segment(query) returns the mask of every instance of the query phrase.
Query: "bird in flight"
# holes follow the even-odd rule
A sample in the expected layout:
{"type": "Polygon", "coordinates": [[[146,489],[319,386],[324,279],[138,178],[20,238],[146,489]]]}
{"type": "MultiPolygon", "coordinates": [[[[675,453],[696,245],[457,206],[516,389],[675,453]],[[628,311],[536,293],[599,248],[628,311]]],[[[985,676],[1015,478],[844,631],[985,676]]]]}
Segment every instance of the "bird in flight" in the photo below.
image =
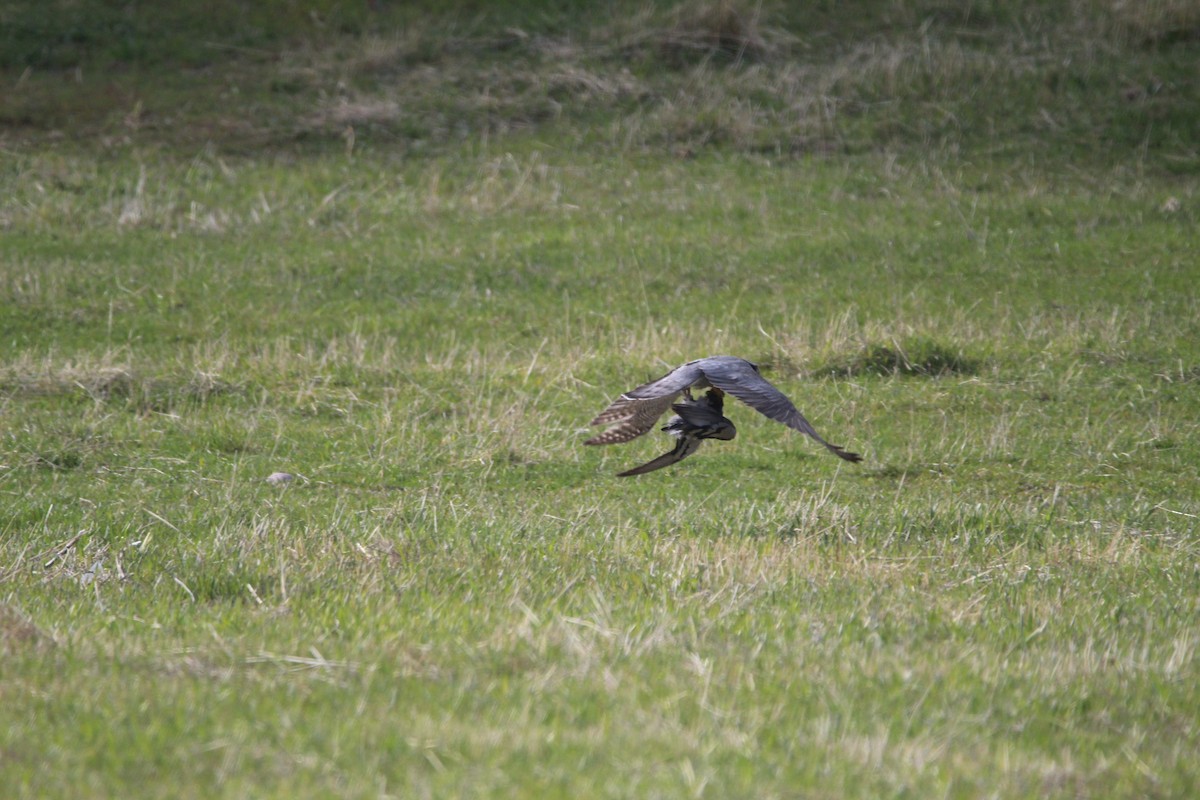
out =
{"type": "Polygon", "coordinates": [[[644,474],[678,462],[697,451],[704,439],[732,440],[736,435],[736,429],[731,421],[723,416],[723,393],[719,390],[710,388],[702,400],[694,400],[689,388],[683,390],[684,400],[671,406],[675,414],[662,429],[677,439],[674,449],[638,467],[617,474],[622,477],[644,474]]]}
{"type": "Polygon", "coordinates": [[[732,439],[736,432],[731,422],[723,417],[722,397],[728,393],[768,417],[811,437],[840,458],[853,462],[861,461],[861,456],[823,439],[788,398],[761,375],[758,366],[744,359],[730,356],[713,356],[688,362],[658,379],[642,385],[623,394],[593,420],[591,424],[611,426],[605,432],[586,441],[588,445],[624,443],[648,432],[667,409],[673,409],[679,417],[679,424],[673,418],[664,430],[680,439],[674,451],[621,475],[642,474],[678,461],[696,451],[703,438],[732,439]],[[710,388],[704,400],[692,400],[690,392],[694,388],[710,388]],[[686,395],[683,403],[674,402],[682,394],[686,395]],[[704,435],[709,429],[719,433],[704,435]]]}

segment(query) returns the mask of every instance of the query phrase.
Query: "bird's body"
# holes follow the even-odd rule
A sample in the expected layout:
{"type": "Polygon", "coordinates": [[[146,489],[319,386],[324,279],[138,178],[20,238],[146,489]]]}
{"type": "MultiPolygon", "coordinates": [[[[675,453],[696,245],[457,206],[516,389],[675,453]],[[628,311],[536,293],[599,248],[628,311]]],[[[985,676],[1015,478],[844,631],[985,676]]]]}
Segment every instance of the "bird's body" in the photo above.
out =
{"type": "Polygon", "coordinates": [[[662,377],[624,393],[592,421],[592,425],[610,425],[609,429],[585,443],[591,445],[623,443],[645,434],[670,407],[679,415],[681,427],[676,427],[674,418],[665,430],[680,439],[675,450],[687,449],[675,459],[664,460],[675,453],[666,454],[647,465],[621,474],[641,474],[680,460],[695,451],[703,438],[734,438],[733,425],[723,416],[721,398],[726,392],[768,417],[811,437],[840,458],[854,462],[861,460],[861,456],[829,443],[818,434],[790,400],[760,374],[757,365],[734,356],[714,356],[688,362],[662,377]],[[704,428],[704,417],[711,423],[713,414],[728,425],[729,436],[702,436],[691,428],[704,428]],[[690,389],[710,389],[704,400],[691,400],[690,389]],[[686,401],[678,404],[674,403],[681,394],[686,394],[686,401]],[[646,469],[661,460],[662,464],[646,469]]]}
{"type": "Polygon", "coordinates": [[[731,421],[723,416],[723,393],[716,389],[709,389],[704,398],[697,400],[693,399],[689,389],[684,389],[684,400],[671,406],[676,415],[670,418],[662,430],[676,438],[675,448],[645,464],[617,474],[622,477],[644,474],[678,462],[696,452],[704,439],[732,440],[736,435],[736,429],[731,421]]]}

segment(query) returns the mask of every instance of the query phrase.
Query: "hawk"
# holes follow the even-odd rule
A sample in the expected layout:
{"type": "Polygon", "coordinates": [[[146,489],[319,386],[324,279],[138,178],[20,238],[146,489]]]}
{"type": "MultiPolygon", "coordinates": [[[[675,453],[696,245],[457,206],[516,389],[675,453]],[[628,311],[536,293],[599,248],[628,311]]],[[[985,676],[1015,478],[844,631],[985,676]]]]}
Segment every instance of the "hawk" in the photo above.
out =
{"type": "Polygon", "coordinates": [[[677,439],[674,449],[638,467],[618,473],[619,478],[643,474],[676,463],[697,451],[704,439],[732,440],[736,435],[736,429],[731,421],[723,416],[723,393],[716,389],[710,389],[702,400],[694,400],[688,388],[683,391],[685,399],[681,402],[672,404],[671,408],[677,414],[661,429],[677,439]]]}
{"type": "Polygon", "coordinates": [[[664,429],[679,439],[675,450],[622,475],[642,474],[678,461],[695,451],[703,438],[732,439],[736,432],[731,422],[723,417],[723,394],[730,394],[766,416],[811,437],[835,455],[850,462],[862,461],[860,455],[828,442],[822,438],[788,398],[761,375],[757,365],[744,359],[731,356],[712,356],[685,363],[662,377],[624,393],[590,423],[610,426],[605,432],[586,441],[588,445],[624,443],[648,432],[667,409],[673,409],[679,417],[677,424],[674,417],[664,429]],[[690,392],[692,388],[710,390],[703,401],[692,400],[690,392]],[[701,433],[714,424],[719,435],[701,433]],[[674,402],[682,394],[686,395],[683,403],[674,402]]]}

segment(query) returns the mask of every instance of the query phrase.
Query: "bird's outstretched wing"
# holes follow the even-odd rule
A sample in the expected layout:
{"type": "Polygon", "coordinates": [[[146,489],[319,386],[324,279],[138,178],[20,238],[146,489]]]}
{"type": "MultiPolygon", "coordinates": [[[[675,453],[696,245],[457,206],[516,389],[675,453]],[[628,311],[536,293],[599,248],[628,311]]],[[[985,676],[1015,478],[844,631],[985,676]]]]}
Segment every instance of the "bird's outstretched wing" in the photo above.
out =
{"type": "Polygon", "coordinates": [[[676,463],[696,452],[702,443],[701,439],[689,436],[679,436],[674,449],[640,466],[618,473],[617,477],[626,477],[644,474],[676,463]]]}
{"type": "Polygon", "coordinates": [[[592,425],[612,425],[610,429],[601,434],[586,441],[590,445],[601,445],[627,442],[649,431],[680,394],[703,377],[696,360],[679,367],[660,378],[640,386],[621,395],[592,421],[592,425]]]}
{"type": "Polygon", "coordinates": [[[860,455],[828,442],[820,436],[790,400],[759,373],[752,363],[739,358],[727,357],[715,357],[697,362],[703,375],[711,385],[735,397],[766,416],[811,437],[842,459],[853,462],[861,461],[860,455]]]}

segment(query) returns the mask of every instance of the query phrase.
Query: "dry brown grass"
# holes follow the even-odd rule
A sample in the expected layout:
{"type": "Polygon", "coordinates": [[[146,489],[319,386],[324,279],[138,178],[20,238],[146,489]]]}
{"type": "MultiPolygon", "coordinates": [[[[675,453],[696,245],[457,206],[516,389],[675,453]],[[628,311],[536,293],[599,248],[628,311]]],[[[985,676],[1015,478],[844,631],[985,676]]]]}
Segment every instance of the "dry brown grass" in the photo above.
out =
{"type": "MultiPolygon", "coordinates": [[[[0,606],[0,654],[6,657],[42,651],[54,644],[53,637],[35,624],[15,606],[3,602],[0,606]]],[[[0,574],[0,580],[5,577],[0,574]]]]}
{"type": "Polygon", "coordinates": [[[1099,24],[1103,25],[1106,17],[1115,35],[1123,37],[1139,45],[1158,45],[1200,40],[1200,5],[1190,0],[1092,0],[1085,0],[1080,4],[1099,17],[1099,24]]]}
{"type": "MultiPolygon", "coordinates": [[[[352,40],[316,37],[310,45],[282,48],[274,62],[249,69],[236,56],[214,63],[181,112],[175,98],[140,97],[135,86],[119,86],[119,111],[100,109],[73,116],[80,133],[98,134],[115,148],[163,139],[241,149],[313,141],[342,145],[349,154],[371,142],[418,155],[457,142],[488,143],[505,136],[550,130],[624,149],[664,149],[684,157],[710,146],[785,155],[839,152],[911,144],[955,152],[964,144],[1025,135],[1060,137],[1067,148],[1099,134],[1110,117],[1130,114],[1123,94],[1147,101],[1145,112],[1162,117],[1186,102],[1186,87],[1165,79],[1149,66],[1106,76],[1112,61],[1197,37],[1200,14],[1189,0],[1134,3],[1121,0],[1079,0],[1056,9],[1031,2],[1008,9],[949,8],[922,2],[892,3],[834,31],[828,10],[805,18],[783,3],[740,0],[690,0],[668,6],[645,5],[590,19],[590,27],[567,34],[535,32],[478,21],[450,27],[441,19],[411,20],[397,29],[369,28],[352,40]],[[1076,97],[1073,82],[1082,75],[1105,99],[1076,97]]],[[[240,221],[222,208],[161,194],[158,183],[137,181],[114,202],[112,213],[123,227],[167,225],[224,233],[240,221]]],[[[74,93],[95,92],[85,84],[53,86],[53,100],[45,100],[45,80],[21,80],[13,97],[14,115],[37,124],[57,125],[57,110],[74,93]]],[[[0,226],[11,226],[21,212],[0,207],[0,226]]]]}

